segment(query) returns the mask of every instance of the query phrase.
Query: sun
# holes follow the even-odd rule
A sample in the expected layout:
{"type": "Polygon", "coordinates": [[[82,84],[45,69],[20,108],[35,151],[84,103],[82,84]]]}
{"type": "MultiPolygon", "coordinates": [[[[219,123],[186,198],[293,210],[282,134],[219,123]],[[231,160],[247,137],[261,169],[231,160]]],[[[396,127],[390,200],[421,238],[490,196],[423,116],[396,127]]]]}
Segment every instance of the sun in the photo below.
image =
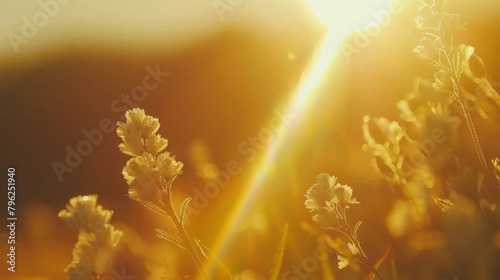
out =
{"type": "MultiPolygon", "coordinates": [[[[323,78],[334,58],[340,51],[344,38],[351,33],[368,28],[380,28],[380,25],[389,21],[394,13],[398,12],[397,8],[400,0],[375,0],[371,1],[365,0],[346,0],[342,1],[334,0],[306,0],[317,16],[327,26],[327,33],[318,46],[308,66],[305,70],[296,88],[291,92],[287,111],[297,120],[295,125],[300,125],[303,111],[309,105],[311,98],[317,91],[318,86],[322,83],[323,78]]],[[[215,255],[222,255],[232,242],[230,236],[235,227],[244,219],[256,193],[265,180],[265,176],[272,166],[278,155],[283,142],[288,138],[293,127],[289,127],[279,132],[258,161],[254,173],[249,181],[244,187],[236,200],[227,220],[215,242],[214,249],[215,255]]],[[[213,271],[215,263],[213,259],[206,263],[209,273],[213,271]]]]}
{"type": "Polygon", "coordinates": [[[374,28],[378,25],[387,23],[396,14],[401,12],[401,0],[314,0],[309,0],[308,3],[317,16],[323,23],[327,25],[330,31],[336,33],[336,37],[344,37],[354,32],[370,28],[374,28]]]}

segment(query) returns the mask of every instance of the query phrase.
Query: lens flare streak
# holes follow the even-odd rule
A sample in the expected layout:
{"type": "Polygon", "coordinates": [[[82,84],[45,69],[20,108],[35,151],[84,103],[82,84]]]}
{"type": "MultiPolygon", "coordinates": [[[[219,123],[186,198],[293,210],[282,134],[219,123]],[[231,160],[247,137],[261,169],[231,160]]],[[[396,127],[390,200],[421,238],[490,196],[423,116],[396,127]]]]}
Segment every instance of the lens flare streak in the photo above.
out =
{"type": "MultiPolygon", "coordinates": [[[[221,255],[227,248],[230,244],[230,240],[228,236],[236,225],[240,223],[244,216],[257,191],[262,184],[268,171],[275,160],[282,144],[290,132],[289,127],[278,132],[262,158],[261,158],[252,180],[239,196],[235,204],[235,208],[230,212],[232,213],[221,230],[214,247],[214,251],[216,255],[221,255]]],[[[337,52],[339,46],[342,39],[337,36],[330,30],[323,41],[313,67],[304,76],[295,94],[288,111],[297,119],[300,115],[302,109],[320,81],[323,74],[327,69],[330,62],[337,52]]],[[[209,261],[206,267],[209,269],[209,273],[213,273],[214,267],[213,261],[209,261]]]]}
{"type": "MultiPolygon", "coordinates": [[[[225,251],[230,247],[231,243],[230,235],[245,217],[250,205],[253,201],[257,192],[262,185],[277,156],[284,141],[289,137],[293,130],[292,128],[297,128],[304,108],[308,106],[308,102],[318,86],[321,85],[322,78],[325,74],[334,57],[339,53],[343,39],[352,32],[353,26],[340,25],[323,20],[328,29],[324,38],[319,45],[310,65],[303,75],[296,90],[291,93],[292,99],[289,104],[287,112],[293,115],[295,121],[294,126],[289,126],[277,132],[274,138],[261,158],[248,185],[244,186],[243,190],[239,195],[233,209],[229,212],[231,213],[220,232],[213,247],[216,256],[224,255],[225,251]]],[[[206,264],[209,274],[213,274],[215,269],[215,260],[208,260],[206,264]]],[[[342,10],[336,9],[334,14],[346,16],[342,14],[342,10]]]]}

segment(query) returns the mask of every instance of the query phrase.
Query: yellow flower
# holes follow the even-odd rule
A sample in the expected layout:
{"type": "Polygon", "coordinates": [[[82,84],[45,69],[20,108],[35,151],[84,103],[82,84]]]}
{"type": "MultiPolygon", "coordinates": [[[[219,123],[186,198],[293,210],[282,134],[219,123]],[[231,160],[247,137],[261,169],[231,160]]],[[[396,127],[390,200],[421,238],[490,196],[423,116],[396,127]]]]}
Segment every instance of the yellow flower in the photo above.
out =
{"type": "Polygon", "coordinates": [[[168,143],[167,139],[162,138],[157,132],[160,126],[158,119],[152,117],[145,114],[144,110],[136,108],[126,112],[126,123],[118,123],[117,134],[123,141],[119,146],[120,150],[124,153],[132,156],[123,169],[122,173],[129,186],[129,195],[134,199],[138,199],[144,201],[157,201],[161,199],[164,192],[165,184],[169,183],[178,175],[182,173],[183,163],[175,160],[174,156],[169,153],[164,151],[168,143]]]}
{"type": "Polygon", "coordinates": [[[117,135],[124,141],[119,145],[120,151],[131,156],[139,156],[146,152],[156,155],[167,147],[167,140],[162,138],[160,135],[155,135],[160,126],[158,119],[146,115],[143,109],[136,108],[126,112],[126,123],[118,122],[117,135]]]}
{"type": "Polygon", "coordinates": [[[312,185],[308,190],[306,194],[306,198],[307,198],[305,202],[306,208],[312,212],[317,211],[321,208],[326,206],[326,203],[332,201],[334,197],[333,186],[336,182],[337,178],[333,176],[331,178],[327,173],[323,173],[317,176],[317,183],[312,185]]]}
{"type": "Polygon", "coordinates": [[[93,249],[89,241],[93,238],[91,234],[83,232],[78,236],[78,240],[73,250],[73,260],[71,264],[65,269],[67,275],[70,280],[90,279],[94,279],[93,272],[92,264],[93,254],[93,249]]]}
{"type": "Polygon", "coordinates": [[[109,221],[113,213],[112,211],[107,210],[103,210],[101,206],[96,206],[97,200],[97,195],[90,195],[86,196],[80,196],[71,198],[69,203],[66,207],[66,209],[60,211],[58,216],[63,219],[70,228],[76,231],[82,229],[87,232],[91,232],[93,228],[97,228],[104,227],[109,221]]]}
{"type": "Polygon", "coordinates": [[[349,204],[360,204],[356,199],[352,197],[352,188],[348,186],[337,183],[337,177],[328,175],[327,173],[323,173],[317,176],[317,183],[310,187],[306,195],[307,199],[305,203],[307,208],[311,211],[317,211],[321,207],[328,206],[333,203],[342,207],[348,207],[349,204]]]}
{"type": "Polygon", "coordinates": [[[313,216],[313,220],[324,228],[334,228],[338,223],[336,215],[334,210],[333,207],[323,207],[318,210],[318,213],[313,216]]]}
{"type": "Polygon", "coordinates": [[[162,195],[161,190],[162,183],[159,170],[156,166],[154,156],[148,153],[144,153],[144,155],[131,158],[127,163],[122,172],[123,175],[129,186],[129,195],[133,198],[138,198],[147,201],[155,201],[161,198],[162,195]]]}
{"type": "Polygon", "coordinates": [[[153,155],[156,155],[161,152],[167,147],[168,143],[167,139],[162,138],[160,135],[151,135],[146,139],[145,144],[145,151],[153,155]]]}
{"type": "Polygon", "coordinates": [[[158,167],[160,174],[165,180],[169,181],[171,180],[182,173],[183,162],[177,161],[176,162],[175,158],[168,153],[161,153],[156,159],[156,166],[158,167]]]}
{"type": "Polygon", "coordinates": [[[352,197],[352,192],[353,192],[352,188],[346,185],[337,184],[334,188],[335,197],[334,198],[334,202],[338,204],[343,207],[350,207],[347,205],[352,204],[359,204],[359,203],[356,199],[352,197]]]}
{"type": "Polygon", "coordinates": [[[114,252],[116,244],[101,241],[95,234],[93,234],[83,232],[79,235],[79,239],[73,250],[73,262],[64,270],[70,280],[91,279],[95,279],[95,275],[104,275],[109,274],[114,265],[115,257],[114,252]]]}
{"type": "Polygon", "coordinates": [[[341,269],[345,268],[345,267],[349,266],[350,263],[349,259],[345,258],[344,256],[338,255],[337,254],[337,258],[339,262],[338,263],[338,268],[341,269]]]}
{"type": "Polygon", "coordinates": [[[360,252],[358,248],[353,244],[352,243],[348,243],[347,245],[348,249],[353,256],[359,254],[360,252]]]}
{"type": "Polygon", "coordinates": [[[80,196],[72,198],[66,208],[59,213],[59,217],[65,220],[69,227],[79,231],[78,241],[73,250],[73,261],[65,270],[69,280],[92,280],[109,273],[114,264],[114,251],[122,235],[121,231],[115,229],[109,222],[113,212],[102,208],[102,206],[97,206],[97,195],[92,195],[88,196],[80,196]]]}
{"type": "Polygon", "coordinates": [[[317,176],[317,183],[312,185],[308,190],[306,194],[306,200],[305,202],[306,208],[315,213],[313,216],[313,220],[325,228],[331,228],[337,226],[337,207],[348,208],[350,204],[360,204],[356,199],[352,197],[352,189],[348,186],[337,183],[337,177],[324,173],[323,173],[317,176]]]}

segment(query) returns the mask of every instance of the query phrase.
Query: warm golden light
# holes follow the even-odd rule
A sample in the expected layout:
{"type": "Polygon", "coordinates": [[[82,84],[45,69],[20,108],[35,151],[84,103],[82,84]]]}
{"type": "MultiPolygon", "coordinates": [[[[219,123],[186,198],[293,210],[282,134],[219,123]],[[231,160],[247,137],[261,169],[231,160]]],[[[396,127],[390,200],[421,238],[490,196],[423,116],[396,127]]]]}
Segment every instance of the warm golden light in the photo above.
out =
{"type": "MultiPolygon", "coordinates": [[[[298,85],[295,91],[291,93],[291,99],[287,111],[293,115],[296,125],[300,124],[301,113],[306,106],[309,99],[314,93],[328,69],[333,59],[340,50],[343,39],[352,32],[377,25],[385,18],[390,18],[381,15],[390,15],[388,0],[371,1],[363,0],[336,1],[316,0],[308,3],[316,13],[318,17],[327,27],[327,32],[323,40],[319,45],[315,54],[298,85]]],[[[252,179],[243,189],[235,203],[230,216],[220,232],[214,247],[216,255],[223,255],[225,250],[229,247],[231,241],[230,234],[244,218],[256,193],[264,181],[279,152],[282,142],[289,136],[292,126],[279,132],[267,149],[265,154],[261,157],[252,179]]],[[[215,261],[211,260],[207,265],[210,274],[214,268],[215,261]]]]}
{"type": "Polygon", "coordinates": [[[338,36],[345,35],[356,31],[365,29],[381,23],[386,17],[390,16],[391,9],[397,11],[399,5],[401,0],[389,1],[391,0],[354,0],[350,1],[340,0],[311,0],[309,3],[311,7],[321,21],[328,25],[331,30],[338,33],[338,36]]]}
{"type": "Polygon", "coordinates": [[[26,0],[0,2],[0,11],[9,11],[0,18],[0,95],[4,122],[2,158],[4,177],[4,219],[0,239],[4,263],[0,279],[19,280],[175,279],[200,280],[366,279],[383,280],[500,279],[500,89],[498,39],[500,1],[482,0],[208,0],[204,1],[128,0],[117,1],[26,0]]]}

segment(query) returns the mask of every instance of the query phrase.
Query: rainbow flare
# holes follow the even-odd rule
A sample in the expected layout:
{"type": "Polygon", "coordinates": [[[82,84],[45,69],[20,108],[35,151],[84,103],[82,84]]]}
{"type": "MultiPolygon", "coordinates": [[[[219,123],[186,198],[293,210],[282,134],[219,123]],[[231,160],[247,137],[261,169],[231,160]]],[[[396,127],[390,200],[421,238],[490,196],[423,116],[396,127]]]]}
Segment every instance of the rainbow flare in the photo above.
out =
{"type": "MultiPolygon", "coordinates": [[[[350,12],[357,12],[360,8],[359,4],[349,5],[340,5],[334,1],[319,1],[309,3],[319,17],[327,26],[327,31],[316,52],[309,66],[303,75],[296,89],[292,94],[292,98],[289,104],[287,111],[296,119],[300,119],[301,112],[307,104],[308,99],[315,93],[315,89],[319,86],[333,59],[339,52],[342,43],[345,37],[354,31],[356,27],[360,26],[359,19],[354,23],[351,16],[347,21],[350,12]]],[[[228,236],[233,230],[242,220],[255,196],[265,179],[267,174],[280,151],[283,141],[289,137],[292,131],[291,126],[278,131],[276,135],[261,158],[249,184],[245,186],[236,201],[229,217],[220,232],[213,247],[216,256],[220,256],[226,251],[232,241],[228,236]]],[[[369,5],[363,5],[362,8],[368,11],[373,11],[377,8],[387,8],[387,0],[383,1],[371,1],[369,5]]],[[[204,265],[208,270],[209,274],[213,274],[215,267],[215,260],[211,259],[204,265]]],[[[366,13],[363,22],[367,22],[366,13]]]]}

